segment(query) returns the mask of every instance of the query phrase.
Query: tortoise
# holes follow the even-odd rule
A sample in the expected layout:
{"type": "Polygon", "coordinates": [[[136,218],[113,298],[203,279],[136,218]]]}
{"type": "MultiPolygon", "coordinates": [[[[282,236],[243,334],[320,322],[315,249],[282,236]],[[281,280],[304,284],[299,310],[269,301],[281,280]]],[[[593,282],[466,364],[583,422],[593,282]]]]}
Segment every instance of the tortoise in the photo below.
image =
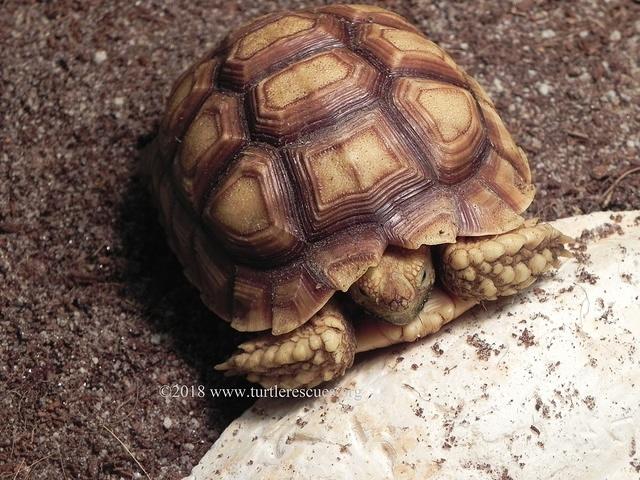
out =
{"type": "Polygon", "coordinates": [[[377,7],[361,5],[331,5],[318,8],[267,14],[237,29],[181,75],[172,89],[164,115],[146,158],[152,189],[171,246],[208,308],[238,331],[259,332],[216,368],[230,374],[242,374],[266,387],[312,387],[340,376],[353,364],[355,353],[417,339],[435,331],[476,304],[520,292],[558,264],[568,238],[551,226],[522,216],[535,195],[526,153],[515,144],[485,90],[443,51],[400,15],[377,7]]]}

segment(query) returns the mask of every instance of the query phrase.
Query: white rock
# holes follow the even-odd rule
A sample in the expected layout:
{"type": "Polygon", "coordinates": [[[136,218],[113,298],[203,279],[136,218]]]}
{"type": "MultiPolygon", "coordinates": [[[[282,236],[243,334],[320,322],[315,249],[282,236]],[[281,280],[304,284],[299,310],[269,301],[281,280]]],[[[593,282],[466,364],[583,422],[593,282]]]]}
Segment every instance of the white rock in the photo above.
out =
{"type": "Polygon", "coordinates": [[[168,430],[169,429],[172,427],[173,423],[172,419],[170,417],[166,416],[163,420],[163,427],[168,430]]]}
{"type": "Polygon", "coordinates": [[[588,81],[592,80],[592,78],[589,72],[583,72],[578,78],[582,81],[588,81]]]}
{"type": "Polygon", "coordinates": [[[552,89],[550,85],[546,83],[543,82],[538,84],[538,90],[541,94],[546,96],[547,95],[551,92],[552,89]]]}
{"type": "Polygon", "coordinates": [[[104,50],[98,50],[94,52],[93,59],[94,63],[98,64],[98,65],[102,63],[107,60],[107,52],[104,50]]]}
{"type": "Polygon", "coordinates": [[[617,42],[621,40],[622,36],[621,37],[621,32],[617,30],[613,30],[609,36],[609,40],[613,42],[617,42]]]}
{"type": "Polygon", "coordinates": [[[606,93],[606,98],[611,102],[618,105],[619,101],[617,94],[614,90],[608,90],[606,93]]]}
{"type": "Polygon", "coordinates": [[[551,29],[546,29],[541,32],[541,36],[543,39],[547,39],[555,37],[556,35],[555,31],[551,29]]]}
{"type": "MultiPolygon", "coordinates": [[[[538,289],[472,310],[444,330],[415,344],[391,348],[365,356],[340,380],[330,385],[337,393],[304,400],[264,399],[231,424],[191,473],[189,480],[266,478],[449,479],[519,478],[526,479],[637,479],[640,454],[640,211],[623,213],[621,236],[615,233],[589,243],[587,264],[568,259],[555,276],[538,284],[538,289]]],[[[579,236],[583,230],[612,222],[609,212],[560,220],[554,223],[569,235],[579,236]]]]}

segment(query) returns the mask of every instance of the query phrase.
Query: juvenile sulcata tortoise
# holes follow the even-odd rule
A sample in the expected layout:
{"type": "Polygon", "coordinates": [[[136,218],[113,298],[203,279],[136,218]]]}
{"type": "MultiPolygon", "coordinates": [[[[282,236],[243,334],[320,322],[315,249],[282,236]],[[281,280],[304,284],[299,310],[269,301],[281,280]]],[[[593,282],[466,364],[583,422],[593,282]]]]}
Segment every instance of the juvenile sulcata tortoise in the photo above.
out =
{"type": "Polygon", "coordinates": [[[517,292],[527,287],[558,262],[567,238],[553,227],[520,217],[535,196],[526,155],[513,141],[485,91],[442,50],[399,15],[377,7],[356,5],[331,5],[315,9],[266,15],[238,29],[176,80],[159,132],[147,155],[154,193],[171,246],[210,309],[240,332],[268,331],[239,346],[237,353],[216,368],[267,386],[309,387],[340,376],[353,363],[355,353],[417,339],[438,329],[477,303],[517,292]]]}

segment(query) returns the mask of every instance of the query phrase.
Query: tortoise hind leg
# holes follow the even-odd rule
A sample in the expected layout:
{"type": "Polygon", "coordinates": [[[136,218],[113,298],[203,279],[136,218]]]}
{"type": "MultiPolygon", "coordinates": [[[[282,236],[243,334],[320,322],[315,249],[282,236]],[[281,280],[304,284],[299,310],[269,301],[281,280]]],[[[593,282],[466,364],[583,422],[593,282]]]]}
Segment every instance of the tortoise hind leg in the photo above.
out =
{"type": "Polygon", "coordinates": [[[238,350],[228,359],[215,367],[229,375],[246,375],[248,380],[260,384],[266,388],[277,386],[283,388],[309,388],[343,375],[346,369],[352,365],[356,348],[356,343],[353,328],[335,300],[331,300],[306,323],[287,334],[276,336],[269,333],[248,341],[240,345],[238,350]]]}
{"type": "Polygon", "coordinates": [[[444,285],[449,291],[463,298],[473,298],[477,300],[494,300],[500,296],[512,295],[528,287],[546,272],[559,265],[558,256],[569,256],[563,245],[572,240],[548,224],[538,224],[536,219],[525,221],[523,226],[504,234],[482,237],[469,237],[461,239],[456,244],[450,244],[443,248],[441,266],[441,278],[444,285]]]}

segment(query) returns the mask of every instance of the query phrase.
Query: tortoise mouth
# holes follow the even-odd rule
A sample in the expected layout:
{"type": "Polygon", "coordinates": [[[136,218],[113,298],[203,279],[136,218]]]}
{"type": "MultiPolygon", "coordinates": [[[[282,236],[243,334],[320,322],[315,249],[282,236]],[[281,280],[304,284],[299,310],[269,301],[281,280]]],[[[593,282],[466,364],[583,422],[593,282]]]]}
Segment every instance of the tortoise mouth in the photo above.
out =
{"type": "Polygon", "coordinates": [[[408,307],[395,310],[389,309],[384,306],[374,305],[368,306],[356,301],[363,308],[374,317],[392,324],[401,326],[406,325],[415,319],[428,301],[431,295],[433,289],[433,285],[429,285],[408,307]]]}
{"type": "Polygon", "coordinates": [[[430,248],[425,246],[417,250],[410,250],[391,247],[385,252],[381,261],[378,265],[370,268],[348,291],[353,301],[375,317],[396,325],[405,325],[415,318],[428,300],[434,284],[436,273],[431,260],[430,248]]]}

